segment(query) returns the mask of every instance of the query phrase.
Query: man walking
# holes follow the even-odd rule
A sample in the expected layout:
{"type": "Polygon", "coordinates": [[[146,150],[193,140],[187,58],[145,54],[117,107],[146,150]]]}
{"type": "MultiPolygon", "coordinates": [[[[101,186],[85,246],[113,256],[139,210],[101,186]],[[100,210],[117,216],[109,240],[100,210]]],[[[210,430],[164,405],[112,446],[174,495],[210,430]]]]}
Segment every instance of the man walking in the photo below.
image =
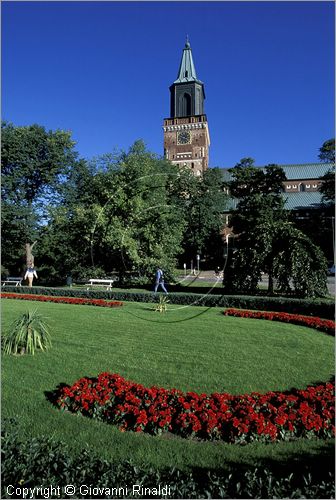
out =
{"type": "Polygon", "coordinates": [[[166,294],[168,294],[168,293],[164,285],[164,278],[163,271],[162,271],[159,266],[156,271],[155,278],[155,285],[154,292],[156,295],[159,286],[161,286],[161,287],[166,294]]]}

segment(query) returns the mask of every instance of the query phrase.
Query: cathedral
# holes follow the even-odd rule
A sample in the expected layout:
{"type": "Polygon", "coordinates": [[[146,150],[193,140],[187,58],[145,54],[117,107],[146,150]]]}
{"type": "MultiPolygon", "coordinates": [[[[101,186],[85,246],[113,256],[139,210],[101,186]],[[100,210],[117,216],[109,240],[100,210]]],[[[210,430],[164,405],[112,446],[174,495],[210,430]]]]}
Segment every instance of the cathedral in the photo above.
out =
{"type": "MultiPolygon", "coordinates": [[[[163,127],[164,137],[164,157],[175,164],[189,167],[196,176],[201,176],[209,166],[209,153],[210,141],[209,126],[204,106],[205,96],[204,83],[197,77],[190,44],[187,38],[183,52],[176,80],[170,85],[170,117],[164,119],[163,127]]],[[[321,184],[320,177],[326,174],[330,168],[330,164],[317,162],[306,164],[278,165],[284,170],[287,180],[283,184],[283,193],[286,200],[286,208],[293,211],[298,215],[308,210],[317,209],[321,206],[322,198],[319,188],[321,184]]],[[[229,170],[222,168],[223,179],[228,182],[231,177],[229,170]]],[[[231,199],[230,209],[235,208],[236,200],[231,199]]]]}

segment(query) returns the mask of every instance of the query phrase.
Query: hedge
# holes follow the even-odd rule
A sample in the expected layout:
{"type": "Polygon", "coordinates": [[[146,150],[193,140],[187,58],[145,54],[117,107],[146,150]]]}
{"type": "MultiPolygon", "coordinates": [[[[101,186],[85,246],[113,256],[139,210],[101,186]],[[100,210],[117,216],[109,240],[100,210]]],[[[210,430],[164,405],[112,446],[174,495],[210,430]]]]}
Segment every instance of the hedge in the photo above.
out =
{"type": "MultiPolygon", "coordinates": [[[[15,498],[32,498],[143,498],[143,495],[132,495],[132,485],[137,484],[144,488],[158,488],[158,485],[168,485],[170,494],[165,498],[319,498],[334,498],[334,476],[332,459],[327,467],[315,470],[314,466],[292,465],[293,471],[266,467],[247,467],[241,464],[231,465],[226,469],[209,470],[198,468],[184,471],[174,468],[156,469],[146,464],[137,465],[130,461],[113,462],[102,459],[87,448],[83,449],[79,455],[74,454],[66,444],[44,436],[23,441],[18,436],[16,421],[6,422],[2,429],[2,475],[1,498],[14,498],[9,493],[15,492],[15,498]],[[65,493],[64,486],[69,484],[75,486],[76,494],[70,496],[65,493]],[[128,487],[127,495],[112,493],[111,489],[126,486],[128,487]],[[91,493],[81,489],[82,484],[92,488],[91,493]],[[32,497],[30,493],[34,487],[39,488],[40,494],[34,492],[32,497]],[[52,484],[54,494],[45,496],[50,490],[52,484]],[[56,488],[60,488],[60,496],[56,488]],[[13,486],[8,490],[9,485],[13,486]]],[[[163,497],[150,495],[146,498],[161,498],[163,497]]]]}
{"type": "MultiPolygon", "coordinates": [[[[334,302],[326,299],[298,299],[282,297],[252,296],[224,295],[198,294],[187,293],[169,293],[169,302],[173,304],[190,305],[196,305],[210,307],[233,307],[241,309],[262,310],[267,311],[284,312],[296,314],[301,314],[309,316],[317,316],[321,318],[330,319],[334,319],[334,302]]],[[[154,294],[141,292],[118,291],[88,290],[71,288],[27,287],[22,287],[6,286],[3,291],[15,293],[24,293],[56,296],[79,297],[101,299],[109,299],[121,301],[144,302],[148,303],[158,301],[159,293],[156,297],[154,294]]]]}

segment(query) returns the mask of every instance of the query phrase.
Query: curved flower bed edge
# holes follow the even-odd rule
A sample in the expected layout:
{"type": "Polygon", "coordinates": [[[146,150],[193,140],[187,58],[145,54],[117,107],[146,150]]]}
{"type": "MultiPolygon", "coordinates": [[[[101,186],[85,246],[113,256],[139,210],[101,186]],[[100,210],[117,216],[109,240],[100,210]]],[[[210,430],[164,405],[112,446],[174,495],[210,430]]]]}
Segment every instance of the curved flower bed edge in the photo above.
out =
{"type": "Polygon", "coordinates": [[[220,440],[231,443],[243,444],[255,441],[271,441],[288,440],[300,437],[309,437],[327,438],[335,435],[334,418],[334,384],[330,382],[308,387],[303,390],[294,389],[286,392],[268,392],[264,394],[255,393],[240,395],[233,395],[225,393],[216,393],[209,395],[190,392],[184,393],[176,389],[167,389],[156,387],[147,388],[142,385],[126,380],[118,374],[102,373],[96,378],[83,377],[72,385],[60,388],[57,392],[57,406],[61,409],[76,413],[118,426],[121,431],[147,432],[153,435],[169,432],[187,438],[198,438],[204,440],[220,440]]]}
{"type": "MultiPolygon", "coordinates": [[[[184,393],[176,389],[167,389],[155,387],[147,388],[139,384],[126,380],[118,374],[102,373],[96,378],[83,377],[71,386],[63,386],[56,391],[57,405],[60,409],[80,414],[112,424],[118,425],[121,431],[147,432],[154,435],[169,432],[183,437],[207,440],[220,440],[231,443],[243,444],[254,441],[269,441],[288,440],[300,437],[308,437],[327,438],[335,435],[334,417],[335,413],[335,384],[330,382],[308,387],[303,390],[294,389],[286,392],[269,392],[265,394],[255,393],[240,395],[232,395],[225,393],[216,393],[209,395],[190,392],[184,393]]],[[[333,321],[312,317],[283,313],[241,310],[231,308],[224,311],[224,315],[281,321],[312,327],[333,335],[335,326],[333,321]]],[[[6,293],[1,294],[5,298],[76,304],[87,304],[106,307],[122,306],[122,302],[105,300],[6,293]]]]}
{"type": "Polygon", "coordinates": [[[101,299],[80,298],[66,297],[53,296],[49,296],[30,294],[5,293],[1,293],[1,297],[4,298],[14,299],[21,300],[28,300],[44,302],[64,303],[68,304],[79,305],[92,305],[102,307],[118,307],[123,306],[123,302],[117,301],[112,301],[101,299]]]}
{"type": "Polygon", "coordinates": [[[335,336],[335,321],[324,319],[317,317],[313,317],[295,314],[276,312],[272,312],[248,310],[232,308],[228,308],[222,313],[227,316],[241,317],[245,318],[262,319],[289,323],[297,325],[305,326],[322,331],[330,335],[335,336]]]}

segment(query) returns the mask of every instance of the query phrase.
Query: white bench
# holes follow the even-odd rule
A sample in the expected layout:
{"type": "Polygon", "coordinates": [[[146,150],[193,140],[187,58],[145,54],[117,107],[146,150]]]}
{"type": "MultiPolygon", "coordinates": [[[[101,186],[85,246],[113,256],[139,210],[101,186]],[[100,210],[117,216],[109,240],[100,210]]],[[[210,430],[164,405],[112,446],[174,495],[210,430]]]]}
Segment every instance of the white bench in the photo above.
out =
{"type": "Polygon", "coordinates": [[[87,285],[87,290],[94,286],[102,286],[106,287],[106,290],[111,290],[114,280],[112,279],[90,279],[88,284],[87,285]]]}
{"type": "Polygon", "coordinates": [[[3,288],[6,284],[10,285],[14,285],[14,283],[16,287],[18,286],[22,286],[21,284],[23,280],[23,278],[21,277],[8,277],[7,279],[1,282],[3,288]]]}

